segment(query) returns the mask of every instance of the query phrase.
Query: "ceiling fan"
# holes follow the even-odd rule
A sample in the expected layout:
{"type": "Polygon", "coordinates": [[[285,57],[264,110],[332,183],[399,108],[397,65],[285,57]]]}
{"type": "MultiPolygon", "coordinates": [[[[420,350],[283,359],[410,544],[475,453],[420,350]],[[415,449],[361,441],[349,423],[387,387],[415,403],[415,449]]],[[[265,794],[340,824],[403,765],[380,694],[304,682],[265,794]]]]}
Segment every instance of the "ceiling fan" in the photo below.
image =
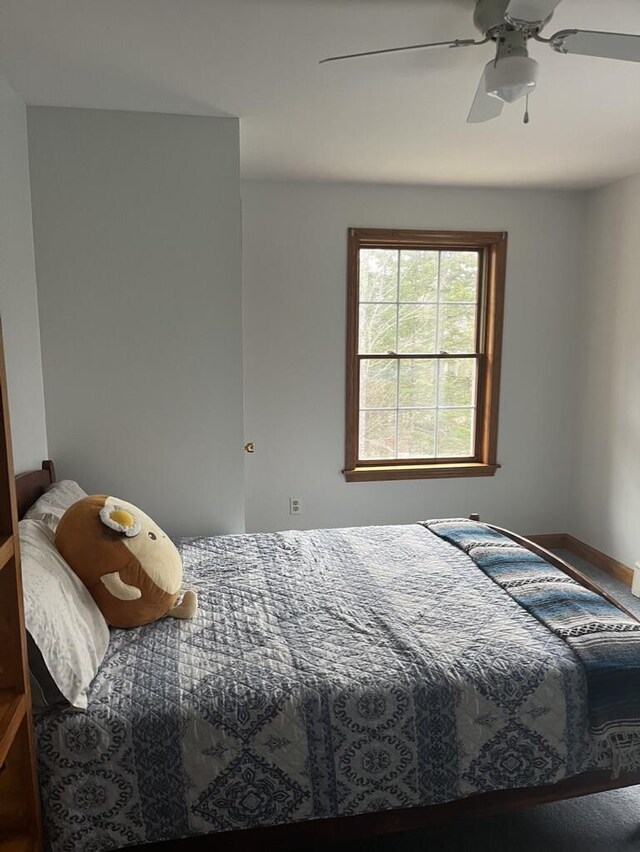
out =
{"type": "Polygon", "coordinates": [[[324,63],[381,54],[441,47],[455,48],[482,45],[492,40],[496,46],[495,56],[485,67],[466,122],[478,123],[497,118],[501,113],[505,103],[512,103],[530,94],[536,86],[539,63],[528,55],[528,42],[532,39],[546,44],[561,54],[579,54],[628,61],[640,62],[640,35],[572,29],[561,30],[546,38],[540,32],[548,24],[561,0],[477,0],[474,15],[474,24],[484,37],[480,40],[464,39],[406,46],[331,57],[320,61],[324,63]]]}

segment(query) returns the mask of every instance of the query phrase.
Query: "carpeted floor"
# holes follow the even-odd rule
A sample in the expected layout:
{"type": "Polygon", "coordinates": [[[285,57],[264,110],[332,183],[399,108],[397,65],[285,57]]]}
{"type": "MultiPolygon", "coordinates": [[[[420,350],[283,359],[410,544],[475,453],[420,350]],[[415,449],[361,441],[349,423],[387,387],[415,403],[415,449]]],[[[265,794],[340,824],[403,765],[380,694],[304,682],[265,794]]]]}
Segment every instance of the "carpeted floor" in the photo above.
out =
{"type": "MultiPolygon", "coordinates": [[[[464,820],[438,828],[333,845],[334,850],[361,850],[365,852],[615,852],[640,852],[640,786],[530,808],[502,816],[464,820]]],[[[574,564],[640,616],[640,599],[633,597],[628,588],[566,551],[557,551],[561,557],[574,564]]]]}
{"type": "Polygon", "coordinates": [[[566,561],[574,565],[591,579],[615,597],[623,605],[640,617],[640,599],[631,594],[630,588],[585,561],[574,555],[569,550],[556,550],[555,553],[566,561]]]}
{"type": "Polygon", "coordinates": [[[331,848],[337,850],[361,850],[365,852],[633,852],[640,850],[640,787],[583,797],[570,801],[538,806],[503,816],[461,821],[449,826],[403,834],[337,844],[331,848]]]}

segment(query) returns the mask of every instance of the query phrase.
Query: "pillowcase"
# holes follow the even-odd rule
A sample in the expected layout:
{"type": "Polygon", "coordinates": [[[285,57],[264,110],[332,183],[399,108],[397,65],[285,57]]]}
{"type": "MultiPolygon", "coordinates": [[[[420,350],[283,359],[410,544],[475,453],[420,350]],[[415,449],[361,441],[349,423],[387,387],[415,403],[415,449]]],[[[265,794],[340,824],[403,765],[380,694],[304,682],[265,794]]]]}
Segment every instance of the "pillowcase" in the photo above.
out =
{"type": "Polygon", "coordinates": [[[27,511],[24,515],[24,519],[39,520],[44,522],[55,532],[59,521],[67,509],[77,501],[87,496],[86,492],[73,480],[62,480],[52,484],[47,490],[27,511]]]}
{"type": "MultiPolygon", "coordinates": [[[[87,691],[105,655],[109,639],[109,630],[106,622],[85,586],[71,570],[55,547],[52,530],[42,521],[22,520],[19,524],[25,622],[27,631],[40,654],[51,679],[66,701],[75,708],[84,709],[87,705],[87,691]]],[[[58,703],[51,683],[36,669],[30,673],[36,679],[47,703],[58,703]]],[[[36,667],[37,654],[32,650],[31,656],[36,667]]]]}

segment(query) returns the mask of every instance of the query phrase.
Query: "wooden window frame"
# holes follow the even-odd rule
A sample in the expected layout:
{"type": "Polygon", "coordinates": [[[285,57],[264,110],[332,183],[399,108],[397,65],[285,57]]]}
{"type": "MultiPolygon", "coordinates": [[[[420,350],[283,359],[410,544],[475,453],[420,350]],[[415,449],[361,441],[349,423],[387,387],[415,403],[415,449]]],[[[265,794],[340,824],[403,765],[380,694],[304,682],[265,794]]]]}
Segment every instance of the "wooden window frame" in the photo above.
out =
{"type": "Polygon", "coordinates": [[[494,476],[500,466],[497,461],[498,420],[507,243],[507,232],[398,230],[349,228],[348,232],[347,273],[346,435],[344,476],[347,482],[434,478],[494,476]],[[474,456],[466,459],[399,459],[364,461],[359,459],[359,336],[359,251],[364,248],[442,250],[453,249],[478,251],[480,256],[478,328],[476,443],[474,456]]]}

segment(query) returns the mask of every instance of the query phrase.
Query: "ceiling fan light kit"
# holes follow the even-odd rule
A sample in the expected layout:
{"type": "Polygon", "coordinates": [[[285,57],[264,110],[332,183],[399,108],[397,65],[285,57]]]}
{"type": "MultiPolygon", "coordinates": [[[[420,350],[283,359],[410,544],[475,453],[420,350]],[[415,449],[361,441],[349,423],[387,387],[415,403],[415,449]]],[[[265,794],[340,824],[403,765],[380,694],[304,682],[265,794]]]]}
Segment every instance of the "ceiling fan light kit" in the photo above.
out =
{"type": "MultiPolygon", "coordinates": [[[[628,61],[640,62],[640,35],[571,29],[560,30],[547,39],[540,32],[549,22],[561,0],[477,0],[474,15],[474,24],[483,36],[483,40],[459,39],[376,50],[326,58],[322,63],[374,55],[443,47],[456,48],[482,45],[492,40],[495,45],[495,57],[484,68],[472,106],[467,119],[467,123],[479,123],[497,118],[501,113],[504,103],[512,103],[530,94],[536,86],[538,74],[538,62],[527,54],[529,40],[546,44],[560,54],[577,54],[628,61]]],[[[524,119],[528,123],[528,111],[524,119]]]]}
{"type": "Polygon", "coordinates": [[[484,78],[486,94],[499,99],[506,103],[512,103],[532,92],[536,85],[538,70],[538,63],[530,57],[513,56],[505,58],[497,62],[492,61],[486,66],[484,78]]]}

